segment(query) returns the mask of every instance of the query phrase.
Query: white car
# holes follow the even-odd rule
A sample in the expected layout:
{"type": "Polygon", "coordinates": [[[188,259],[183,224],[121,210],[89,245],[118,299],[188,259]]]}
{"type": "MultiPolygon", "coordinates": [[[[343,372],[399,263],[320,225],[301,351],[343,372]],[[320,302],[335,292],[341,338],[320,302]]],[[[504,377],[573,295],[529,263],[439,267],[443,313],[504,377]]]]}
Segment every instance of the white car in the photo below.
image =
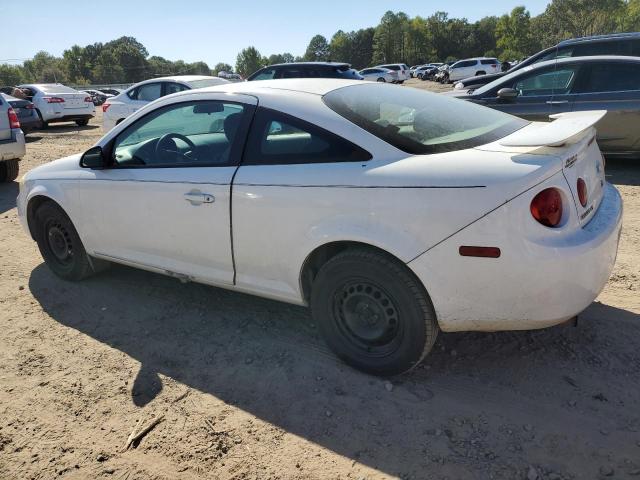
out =
{"type": "Polygon", "coordinates": [[[439,331],[536,329],[568,321],[587,307],[602,290],[614,265],[621,228],[622,204],[618,191],[605,181],[604,166],[592,126],[605,112],[585,112],[563,115],[551,123],[532,123],[485,107],[412,88],[402,89],[382,83],[327,79],[299,79],[238,83],[178,93],[142,108],[108,133],[90,150],[37,167],[24,175],[16,205],[23,227],[37,242],[46,264],[63,280],[81,280],[113,261],[185,280],[198,282],[310,307],[319,330],[337,355],[356,368],[380,375],[398,374],[416,366],[432,347],[439,331]]]}
{"type": "Polygon", "coordinates": [[[17,178],[19,169],[19,159],[24,156],[26,152],[25,145],[25,138],[20,126],[19,118],[7,99],[2,95],[0,95],[0,182],[11,182],[17,178]]]}
{"type": "Polygon", "coordinates": [[[139,82],[117,96],[110,98],[102,104],[103,118],[103,130],[108,131],[121,122],[130,115],[150,102],[167,95],[183,91],[229,83],[226,79],[217,77],[196,75],[181,75],[183,76],[161,77],[139,82]]]}
{"type": "Polygon", "coordinates": [[[397,72],[398,78],[396,82],[401,84],[405,81],[410,79],[410,69],[406,64],[401,63],[397,64],[391,64],[379,65],[375,68],[384,68],[392,70],[397,72]]]}
{"type": "Polygon", "coordinates": [[[95,117],[95,108],[92,97],[86,94],[69,87],[58,83],[54,84],[31,84],[21,85],[18,87],[27,92],[27,99],[33,103],[42,121],[42,128],[46,128],[50,123],[59,122],[74,122],[79,126],[84,126],[88,124],[91,118],[95,117]]]}
{"type": "Polygon", "coordinates": [[[398,75],[397,71],[392,70],[384,68],[376,67],[371,68],[367,68],[359,71],[359,73],[363,78],[364,80],[371,81],[383,82],[396,83],[398,80],[398,75]]]}
{"type": "Polygon", "coordinates": [[[449,68],[449,81],[453,82],[461,80],[469,77],[488,74],[499,73],[501,70],[501,62],[495,58],[489,57],[480,57],[478,58],[474,58],[461,60],[453,64],[449,68]]]}

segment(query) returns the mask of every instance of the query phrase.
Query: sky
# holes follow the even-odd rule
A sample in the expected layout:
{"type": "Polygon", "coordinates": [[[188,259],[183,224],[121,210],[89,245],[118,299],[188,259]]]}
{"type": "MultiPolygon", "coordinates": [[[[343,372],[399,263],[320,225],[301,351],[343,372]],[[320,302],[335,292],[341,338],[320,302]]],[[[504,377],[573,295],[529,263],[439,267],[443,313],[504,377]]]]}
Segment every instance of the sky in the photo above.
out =
{"type": "MultiPolygon", "coordinates": [[[[32,0],[29,4],[28,33],[15,31],[13,36],[5,35],[0,44],[0,63],[20,63],[42,49],[57,56],[74,44],[83,46],[97,42],[106,42],[125,35],[134,37],[146,47],[150,54],[173,60],[181,59],[187,62],[204,61],[212,67],[219,62],[226,62],[234,66],[238,51],[253,44],[263,55],[288,52],[294,55],[302,55],[312,35],[322,34],[329,40],[338,29],[349,31],[376,25],[387,10],[402,11],[412,17],[418,15],[426,17],[437,11],[447,11],[450,17],[465,18],[472,22],[489,15],[502,15],[523,2],[533,16],[541,14],[549,0],[495,0],[488,2],[473,0],[318,0],[281,0],[261,1],[239,0],[158,0],[138,1],[110,0],[95,7],[88,1],[64,0],[58,3],[47,0],[32,0]]],[[[0,11],[6,11],[11,0],[0,0],[0,11]]]]}

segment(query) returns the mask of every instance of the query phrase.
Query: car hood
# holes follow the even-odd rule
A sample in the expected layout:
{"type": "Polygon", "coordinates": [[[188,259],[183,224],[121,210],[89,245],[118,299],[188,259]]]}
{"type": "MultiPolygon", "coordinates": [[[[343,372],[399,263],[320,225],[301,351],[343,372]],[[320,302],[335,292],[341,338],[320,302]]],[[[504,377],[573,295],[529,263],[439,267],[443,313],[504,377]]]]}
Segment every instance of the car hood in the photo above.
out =
{"type": "Polygon", "coordinates": [[[63,173],[67,177],[71,174],[83,171],[84,170],[79,164],[82,154],[75,154],[70,156],[59,159],[32,169],[26,174],[24,178],[27,182],[29,180],[59,178],[63,173]]]}

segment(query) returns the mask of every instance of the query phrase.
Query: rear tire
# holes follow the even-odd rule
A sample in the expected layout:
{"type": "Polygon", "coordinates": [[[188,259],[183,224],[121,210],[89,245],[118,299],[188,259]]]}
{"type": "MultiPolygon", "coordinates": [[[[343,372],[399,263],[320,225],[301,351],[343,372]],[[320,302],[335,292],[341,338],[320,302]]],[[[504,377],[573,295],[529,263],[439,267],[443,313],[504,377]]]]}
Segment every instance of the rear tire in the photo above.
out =
{"type": "Polygon", "coordinates": [[[0,182],[12,182],[18,177],[19,169],[19,159],[12,159],[10,160],[0,161],[0,182]]]}
{"type": "Polygon", "coordinates": [[[407,267],[396,260],[376,251],[363,248],[346,250],[332,258],[320,268],[312,287],[310,303],[312,315],[327,344],[336,355],[352,367],[371,374],[386,376],[399,374],[410,370],[420,363],[433,346],[439,330],[431,300],[419,281],[407,267]]]}
{"type": "Polygon", "coordinates": [[[40,129],[44,130],[48,128],[49,127],[49,123],[44,120],[42,115],[40,111],[38,110],[36,110],[37,113],[41,121],[41,124],[40,129]]]}
{"type": "Polygon", "coordinates": [[[377,82],[381,82],[384,83],[387,81],[382,77],[381,77],[377,79],[377,82]]]}
{"type": "Polygon", "coordinates": [[[484,71],[479,71],[475,73],[475,76],[485,75],[487,73],[484,71]]]}
{"type": "Polygon", "coordinates": [[[35,236],[41,254],[47,265],[56,275],[65,280],[78,281],[90,276],[94,273],[91,263],[78,234],[70,219],[62,209],[52,202],[44,202],[35,213],[35,236]]]}
{"type": "Polygon", "coordinates": [[[76,122],[75,122],[79,127],[83,126],[87,126],[89,122],[89,120],[87,119],[84,119],[80,120],[76,120],[76,122]]]}

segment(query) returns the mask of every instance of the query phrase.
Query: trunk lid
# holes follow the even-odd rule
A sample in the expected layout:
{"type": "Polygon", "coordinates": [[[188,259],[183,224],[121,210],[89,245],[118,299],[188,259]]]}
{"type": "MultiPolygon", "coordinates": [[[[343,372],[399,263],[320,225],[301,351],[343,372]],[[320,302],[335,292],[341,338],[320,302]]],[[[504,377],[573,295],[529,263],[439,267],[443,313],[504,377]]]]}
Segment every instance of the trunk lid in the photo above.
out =
{"type": "Polygon", "coordinates": [[[74,93],[55,93],[49,95],[64,99],[63,109],[72,109],[83,108],[87,106],[88,102],[83,101],[89,96],[88,94],[74,93]]]}

